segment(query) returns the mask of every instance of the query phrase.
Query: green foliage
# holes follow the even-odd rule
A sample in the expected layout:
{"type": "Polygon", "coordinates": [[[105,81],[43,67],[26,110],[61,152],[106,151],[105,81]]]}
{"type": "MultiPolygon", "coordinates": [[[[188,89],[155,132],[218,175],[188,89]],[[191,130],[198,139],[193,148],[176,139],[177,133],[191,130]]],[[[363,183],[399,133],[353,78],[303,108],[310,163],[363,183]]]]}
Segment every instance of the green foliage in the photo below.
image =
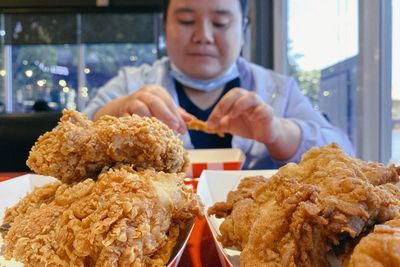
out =
{"type": "Polygon", "coordinates": [[[314,106],[318,105],[320,86],[321,71],[317,70],[305,71],[300,68],[297,62],[298,59],[302,57],[302,55],[296,54],[289,57],[289,67],[290,65],[289,74],[295,77],[302,93],[308,97],[313,105],[314,106]]]}
{"type": "Polygon", "coordinates": [[[392,103],[392,116],[394,120],[400,120],[400,100],[393,100],[392,103]]]}
{"type": "Polygon", "coordinates": [[[318,70],[313,70],[311,71],[299,71],[297,74],[297,80],[299,84],[301,90],[304,95],[307,95],[313,104],[313,105],[317,105],[319,96],[320,84],[321,72],[318,70]]]}

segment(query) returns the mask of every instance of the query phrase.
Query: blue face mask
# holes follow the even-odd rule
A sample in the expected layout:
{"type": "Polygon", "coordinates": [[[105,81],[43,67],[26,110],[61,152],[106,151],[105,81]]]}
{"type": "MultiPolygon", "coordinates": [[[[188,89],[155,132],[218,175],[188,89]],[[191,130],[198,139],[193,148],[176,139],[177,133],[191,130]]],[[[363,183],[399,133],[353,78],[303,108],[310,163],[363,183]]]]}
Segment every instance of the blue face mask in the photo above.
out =
{"type": "Polygon", "coordinates": [[[192,78],[188,76],[181,71],[171,62],[171,73],[172,77],[185,86],[198,90],[206,92],[209,92],[222,87],[228,82],[239,76],[239,73],[236,64],[234,64],[223,74],[216,78],[208,80],[200,80],[192,78]]]}

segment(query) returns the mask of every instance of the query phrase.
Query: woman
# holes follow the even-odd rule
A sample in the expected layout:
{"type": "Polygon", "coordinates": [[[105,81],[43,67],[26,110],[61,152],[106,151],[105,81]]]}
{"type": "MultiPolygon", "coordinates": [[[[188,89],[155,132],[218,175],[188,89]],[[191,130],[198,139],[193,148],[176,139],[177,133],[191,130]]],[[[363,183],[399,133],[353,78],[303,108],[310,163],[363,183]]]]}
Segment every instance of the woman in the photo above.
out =
{"type": "Polygon", "coordinates": [[[185,147],[190,148],[221,147],[236,147],[242,149],[246,155],[245,169],[257,169],[276,168],[288,162],[298,162],[302,154],[313,146],[320,146],[335,141],[351,154],[353,149],[346,136],[339,130],[331,125],[317,112],[312,107],[309,101],[300,92],[294,80],[248,62],[240,57],[247,6],[247,1],[239,0],[170,0],[164,16],[168,56],[157,61],[151,66],[145,65],[138,68],[127,67],[120,71],[119,75],[100,89],[85,111],[94,120],[105,114],[120,116],[135,114],[157,117],[182,135],[185,147]],[[202,120],[207,120],[209,128],[218,128],[227,133],[224,137],[187,130],[185,122],[191,119],[191,114],[202,120]]]}

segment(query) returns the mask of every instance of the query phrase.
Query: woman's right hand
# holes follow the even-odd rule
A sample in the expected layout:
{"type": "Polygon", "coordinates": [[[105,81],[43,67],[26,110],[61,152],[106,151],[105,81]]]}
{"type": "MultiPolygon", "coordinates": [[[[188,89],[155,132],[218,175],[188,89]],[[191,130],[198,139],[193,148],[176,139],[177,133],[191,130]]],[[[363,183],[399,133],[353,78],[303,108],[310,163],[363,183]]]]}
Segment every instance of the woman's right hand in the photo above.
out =
{"type": "Polygon", "coordinates": [[[136,114],[140,116],[155,117],[162,121],[172,129],[182,134],[187,131],[186,123],[184,121],[185,111],[176,105],[168,92],[163,87],[156,85],[147,85],[128,95],[118,98],[99,109],[94,115],[94,121],[106,114],[118,117],[125,116],[129,116],[133,114],[136,114]]]}

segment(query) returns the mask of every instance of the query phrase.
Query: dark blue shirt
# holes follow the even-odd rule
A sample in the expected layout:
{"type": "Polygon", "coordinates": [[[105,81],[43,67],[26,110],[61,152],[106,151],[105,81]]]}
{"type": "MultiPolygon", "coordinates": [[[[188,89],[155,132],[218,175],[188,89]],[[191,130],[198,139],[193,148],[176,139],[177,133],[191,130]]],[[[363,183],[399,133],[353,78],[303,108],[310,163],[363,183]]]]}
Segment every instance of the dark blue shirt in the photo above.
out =
{"type": "MultiPolygon", "coordinates": [[[[178,97],[179,105],[189,113],[193,115],[200,120],[207,121],[208,118],[215,106],[226,93],[233,88],[240,87],[240,78],[236,78],[226,84],[223,91],[217,100],[212,106],[205,110],[201,109],[191,101],[184,91],[182,84],[175,80],[175,85],[178,97]]],[[[221,137],[216,134],[209,134],[201,131],[189,130],[189,134],[194,148],[231,148],[232,135],[225,133],[225,137],[221,137]]]]}

